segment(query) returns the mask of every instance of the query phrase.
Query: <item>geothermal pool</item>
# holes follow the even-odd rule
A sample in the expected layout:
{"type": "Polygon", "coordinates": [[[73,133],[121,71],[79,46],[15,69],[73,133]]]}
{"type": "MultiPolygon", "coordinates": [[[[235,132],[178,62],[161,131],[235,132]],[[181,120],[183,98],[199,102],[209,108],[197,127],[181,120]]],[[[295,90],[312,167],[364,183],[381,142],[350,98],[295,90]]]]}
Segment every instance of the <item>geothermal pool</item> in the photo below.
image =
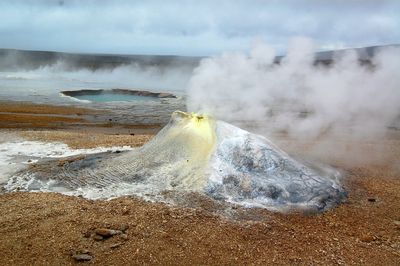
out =
{"type": "Polygon", "coordinates": [[[29,102],[39,104],[62,105],[97,109],[106,111],[107,115],[98,115],[97,120],[100,122],[118,119],[118,123],[141,124],[167,124],[170,114],[177,109],[185,110],[185,103],[183,99],[183,91],[180,87],[172,88],[167,88],[170,84],[156,81],[147,83],[127,81],[118,77],[113,77],[112,81],[105,81],[101,80],[96,82],[90,80],[90,77],[95,80],[103,75],[95,74],[78,78],[76,73],[59,72],[41,73],[38,69],[37,71],[15,72],[0,72],[0,101],[10,102],[8,101],[29,102]],[[93,96],[89,95],[85,96],[84,95],[73,97],[64,95],[62,92],[67,91],[86,91],[90,90],[97,91],[110,91],[114,88],[124,88],[127,90],[134,88],[139,88],[144,91],[148,91],[152,93],[163,92],[161,93],[172,94],[177,98],[150,97],[141,95],[129,95],[125,94],[115,95],[101,95],[93,96]]]}
{"type": "Polygon", "coordinates": [[[142,96],[130,95],[126,95],[110,93],[102,93],[104,94],[92,95],[85,95],[75,96],[76,99],[85,101],[96,102],[122,102],[141,101],[146,101],[157,100],[157,98],[151,97],[142,96]]]}
{"type": "Polygon", "coordinates": [[[116,89],[85,89],[81,90],[62,91],[61,95],[67,96],[81,101],[90,102],[97,102],[101,103],[114,102],[120,102],[143,101],[157,101],[161,99],[174,98],[178,98],[171,93],[159,93],[142,90],[116,89]]]}

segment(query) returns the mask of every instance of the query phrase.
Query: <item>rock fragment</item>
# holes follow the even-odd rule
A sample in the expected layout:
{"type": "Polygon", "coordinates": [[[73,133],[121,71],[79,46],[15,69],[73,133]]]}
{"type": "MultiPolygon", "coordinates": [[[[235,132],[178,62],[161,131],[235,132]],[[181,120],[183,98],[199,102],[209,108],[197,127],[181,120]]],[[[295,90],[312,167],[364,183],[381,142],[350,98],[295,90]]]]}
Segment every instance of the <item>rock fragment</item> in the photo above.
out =
{"type": "Polygon", "coordinates": [[[120,231],[125,232],[129,227],[129,225],[127,224],[121,224],[119,228],[120,231]]]}
{"type": "Polygon", "coordinates": [[[78,253],[80,254],[76,254],[72,255],[72,258],[77,261],[89,261],[93,259],[93,256],[92,256],[88,254],[84,254],[78,253]]]}
{"type": "Polygon", "coordinates": [[[124,233],[125,234],[121,234],[120,237],[120,238],[124,240],[128,240],[129,239],[128,235],[124,233]]]}
{"type": "Polygon", "coordinates": [[[103,240],[104,239],[103,236],[95,234],[93,237],[94,240],[99,241],[103,240]]]}
{"type": "Polygon", "coordinates": [[[118,242],[120,243],[116,243],[110,246],[111,249],[114,249],[119,247],[125,243],[122,242],[118,242]]]}
{"type": "Polygon", "coordinates": [[[109,237],[120,234],[123,232],[119,230],[108,229],[106,228],[98,228],[95,230],[95,234],[99,235],[103,237],[109,237]]]}
{"type": "Polygon", "coordinates": [[[374,236],[373,236],[369,234],[365,234],[363,235],[362,235],[360,239],[362,242],[369,243],[375,240],[374,236]]]}

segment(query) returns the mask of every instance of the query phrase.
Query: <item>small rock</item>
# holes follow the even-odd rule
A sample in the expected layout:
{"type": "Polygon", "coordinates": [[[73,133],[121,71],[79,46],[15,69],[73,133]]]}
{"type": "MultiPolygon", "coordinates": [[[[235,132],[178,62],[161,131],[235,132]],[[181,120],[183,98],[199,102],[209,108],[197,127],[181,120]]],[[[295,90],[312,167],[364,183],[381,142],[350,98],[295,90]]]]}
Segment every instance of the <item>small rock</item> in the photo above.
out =
{"type": "Polygon", "coordinates": [[[368,198],[368,201],[371,202],[376,202],[376,199],[374,198],[368,198]]]}
{"type": "Polygon", "coordinates": [[[103,236],[95,234],[93,237],[94,240],[99,241],[103,240],[104,239],[103,236]]]}
{"type": "Polygon", "coordinates": [[[89,238],[91,235],[91,231],[89,230],[85,232],[84,231],[83,235],[85,238],[89,238]]]}
{"type": "Polygon", "coordinates": [[[130,133],[131,137],[132,136],[136,135],[134,133],[130,133]]]}
{"type": "Polygon", "coordinates": [[[400,221],[399,220],[395,220],[394,223],[396,227],[396,229],[400,230],[400,221]]]}
{"type": "Polygon", "coordinates": [[[89,254],[90,252],[90,251],[86,249],[83,249],[78,252],[76,253],[79,254],[89,254]]]}
{"type": "Polygon", "coordinates": [[[77,261],[89,261],[93,259],[94,258],[90,255],[86,254],[75,254],[71,256],[77,261]]]}
{"type": "Polygon", "coordinates": [[[371,235],[362,235],[360,239],[362,242],[370,243],[370,242],[374,241],[374,237],[371,235]]]}
{"type": "Polygon", "coordinates": [[[125,232],[129,227],[129,225],[127,224],[121,224],[119,230],[123,232],[125,232]]]}
{"type": "Polygon", "coordinates": [[[120,238],[124,240],[128,240],[129,239],[127,234],[122,234],[121,233],[120,238]]]}
{"type": "Polygon", "coordinates": [[[116,230],[104,228],[99,228],[95,230],[95,234],[105,237],[109,237],[123,233],[119,230],[116,230]]]}
{"type": "Polygon", "coordinates": [[[110,246],[111,250],[112,249],[116,248],[124,244],[123,242],[118,242],[120,243],[116,243],[110,246]]]}

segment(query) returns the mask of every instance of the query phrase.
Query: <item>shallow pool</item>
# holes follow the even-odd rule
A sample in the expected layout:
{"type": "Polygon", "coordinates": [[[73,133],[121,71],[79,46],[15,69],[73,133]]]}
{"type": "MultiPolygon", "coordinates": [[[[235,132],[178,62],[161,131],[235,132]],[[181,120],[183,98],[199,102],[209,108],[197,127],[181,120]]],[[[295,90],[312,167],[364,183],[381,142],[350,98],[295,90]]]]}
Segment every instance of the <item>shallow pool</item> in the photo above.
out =
{"type": "Polygon", "coordinates": [[[100,94],[92,94],[71,96],[77,99],[86,101],[95,102],[109,102],[128,101],[156,101],[159,99],[155,97],[153,97],[136,95],[122,94],[115,93],[109,92],[104,92],[100,94]]]}

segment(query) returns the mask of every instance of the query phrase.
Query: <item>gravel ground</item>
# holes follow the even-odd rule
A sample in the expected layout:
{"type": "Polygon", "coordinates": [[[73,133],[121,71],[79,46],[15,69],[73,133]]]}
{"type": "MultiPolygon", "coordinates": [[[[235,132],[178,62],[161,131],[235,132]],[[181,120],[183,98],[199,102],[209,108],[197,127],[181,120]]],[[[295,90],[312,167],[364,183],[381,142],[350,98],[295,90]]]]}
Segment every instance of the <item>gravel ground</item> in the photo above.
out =
{"type": "MultiPolygon", "coordinates": [[[[105,201],[95,201],[53,193],[33,193],[19,192],[0,195],[0,265],[72,265],[79,263],[106,265],[141,265],[145,264],[172,265],[200,264],[205,265],[266,265],[270,264],[293,265],[400,265],[400,169],[398,164],[400,156],[400,132],[395,131],[388,139],[362,141],[342,140],[332,143],[342,152],[334,153],[327,146],[281,139],[279,145],[290,152],[301,156],[318,146],[318,152],[313,155],[340,168],[345,174],[344,182],[349,195],[347,202],[327,212],[320,214],[281,214],[259,209],[232,208],[234,216],[218,214],[217,207],[211,201],[198,195],[189,195],[186,200],[188,204],[180,207],[146,201],[131,196],[105,201]]],[[[45,131],[19,130],[2,133],[5,142],[14,133],[27,139],[47,141],[62,141],[74,148],[89,148],[100,146],[141,145],[150,139],[152,135],[137,135],[123,134],[116,129],[112,134],[99,131],[79,132],[69,130],[45,131]]]]}

